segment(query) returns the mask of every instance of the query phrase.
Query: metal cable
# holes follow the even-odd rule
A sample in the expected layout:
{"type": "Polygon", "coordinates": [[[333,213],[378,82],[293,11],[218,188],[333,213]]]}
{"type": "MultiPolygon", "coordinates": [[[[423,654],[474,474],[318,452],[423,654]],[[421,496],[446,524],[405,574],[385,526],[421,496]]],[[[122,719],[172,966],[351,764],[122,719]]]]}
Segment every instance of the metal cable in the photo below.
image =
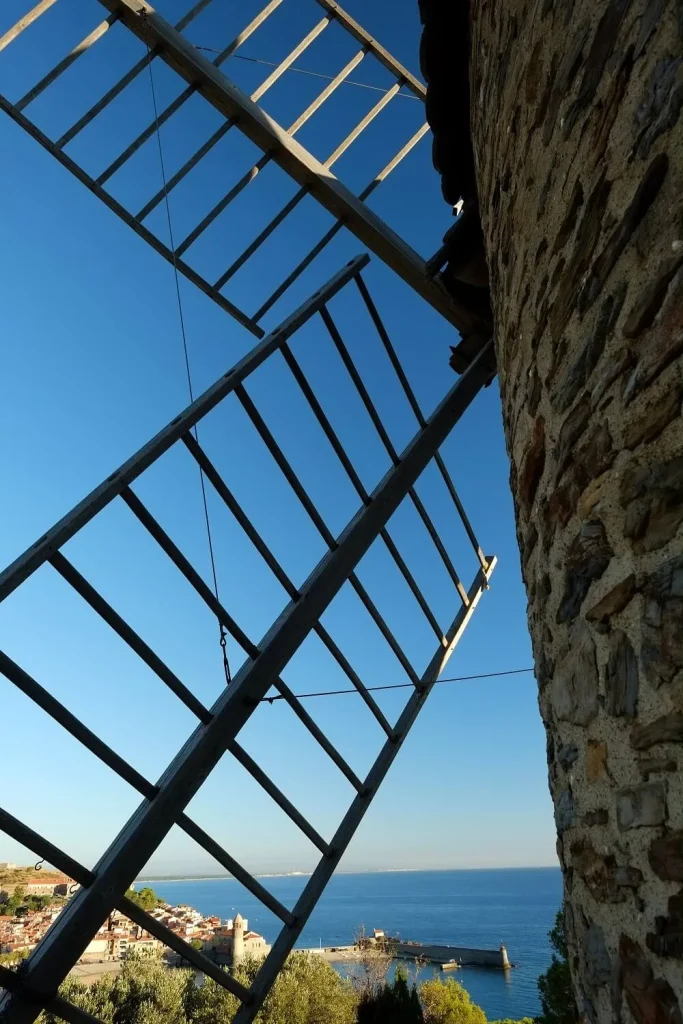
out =
{"type": "MultiPolygon", "coordinates": [[[[172,259],[177,303],[190,403],[194,402],[194,396],[186,333],[172,225],[165,168],[153,71],[152,48],[145,38],[148,54],[148,68],[154,117],[154,122],[162,180],[163,193],[172,259]]],[[[217,602],[220,600],[214,551],[203,469],[199,468],[199,475],[214,592],[217,602]]],[[[221,648],[224,673],[227,685],[231,684],[231,673],[227,651],[227,634],[222,622],[218,619],[219,631],[219,643],[221,648]]],[[[197,424],[192,429],[195,440],[199,445],[197,424]]],[[[144,10],[141,14],[144,23],[147,19],[144,10]]]]}
{"type": "MultiPolygon", "coordinates": [[[[241,54],[233,53],[230,57],[246,61],[271,67],[278,67],[278,63],[241,54]]],[[[334,76],[308,70],[293,66],[289,66],[286,70],[331,81],[333,80],[334,76]]],[[[385,93],[391,90],[380,86],[376,86],[349,79],[346,79],[343,84],[351,85],[370,90],[385,93]]],[[[194,44],[194,48],[200,50],[217,54],[223,52],[210,47],[194,44]]],[[[419,100],[421,98],[410,93],[399,92],[395,95],[415,100],[419,100]]]]}
{"type": "MultiPolygon", "coordinates": [[[[435,684],[476,680],[507,676],[534,672],[534,667],[494,672],[457,677],[447,677],[436,680],[435,684]]],[[[318,691],[293,695],[298,699],[313,697],[334,696],[345,694],[359,694],[358,689],[344,689],[346,690],[318,691]]],[[[403,683],[401,684],[389,684],[365,687],[367,692],[405,688],[415,689],[413,683],[403,683]]],[[[260,702],[271,704],[275,701],[285,699],[280,694],[262,698],[260,702]]]]}

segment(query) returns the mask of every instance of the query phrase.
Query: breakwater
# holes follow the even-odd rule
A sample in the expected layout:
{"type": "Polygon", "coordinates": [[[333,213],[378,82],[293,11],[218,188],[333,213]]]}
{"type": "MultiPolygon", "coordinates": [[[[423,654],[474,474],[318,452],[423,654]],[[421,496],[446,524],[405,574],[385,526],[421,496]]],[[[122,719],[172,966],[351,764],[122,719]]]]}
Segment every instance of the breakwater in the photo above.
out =
{"type": "Polygon", "coordinates": [[[483,967],[501,970],[507,970],[514,966],[509,960],[505,946],[501,945],[499,949],[489,950],[469,947],[403,942],[389,938],[384,946],[394,957],[403,959],[420,960],[449,967],[459,966],[466,967],[483,967]]]}

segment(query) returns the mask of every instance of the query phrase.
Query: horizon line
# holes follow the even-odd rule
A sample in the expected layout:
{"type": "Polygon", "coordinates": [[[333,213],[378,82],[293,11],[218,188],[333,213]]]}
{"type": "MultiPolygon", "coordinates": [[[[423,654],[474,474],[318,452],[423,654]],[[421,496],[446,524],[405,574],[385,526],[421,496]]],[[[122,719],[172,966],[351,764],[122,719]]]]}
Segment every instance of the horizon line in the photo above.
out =
{"type": "MultiPolygon", "coordinates": [[[[353,869],[338,871],[334,875],[356,875],[418,873],[431,873],[489,871],[555,870],[560,871],[560,865],[549,864],[531,865],[476,866],[453,868],[397,868],[353,869]]],[[[238,880],[228,873],[216,874],[165,875],[151,872],[134,878],[134,883],[143,882],[183,882],[217,880],[238,880]]],[[[254,872],[253,878],[284,878],[309,877],[314,873],[312,869],[275,872],[254,872]]]]}

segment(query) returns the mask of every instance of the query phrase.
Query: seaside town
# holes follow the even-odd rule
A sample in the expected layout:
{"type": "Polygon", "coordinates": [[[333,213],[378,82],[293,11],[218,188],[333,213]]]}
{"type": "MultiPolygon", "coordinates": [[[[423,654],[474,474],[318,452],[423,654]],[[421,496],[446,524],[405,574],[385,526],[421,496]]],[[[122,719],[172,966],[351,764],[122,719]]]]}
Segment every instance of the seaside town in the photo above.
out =
{"type": "MultiPolygon", "coordinates": [[[[20,960],[35,948],[79,886],[69,876],[51,872],[40,873],[5,862],[0,864],[0,961],[20,960]]],[[[264,956],[270,949],[263,936],[249,929],[248,921],[238,913],[234,918],[223,920],[217,916],[205,917],[194,908],[185,905],[171,906],[159,900],[151,889],[146,888],[137,893],[128,893],[154,918],[220,965],[234,966],[247,955],[264,956]]],[[[113,911],[82,954],[78,964],[104,964],[118,962],[133,954],[149,951],[165,958],[169,964],[177,964],[180,958],[159,940],[118,911],[113,911]]]]}
{"type": "MultiPolygon", "coordinates": [[[[37,945],[61,912],[69,896],[78,891],[79,885],[63,874],[42,874],[36,879],[34,869],[0,863],[0,962],[10,963],[20,961],[37,945]]],[[[126,895],[150,916],[220,966],[234,968],[247,956],[264,957],[271,949],[262,935],[249,929],[248,921],[240,915],[224,920],[217,916],[205,916],[189,905],[172,906],[162,901],[149,886],[130,891],[126,895]]],[[[391,937],[380,928],[369,934],[359,934],[352,943],[304,950],[331,963],[357,962],[363,951],[369,949],[380,950],[394,958],[436,964],[444,971],[473,966],[506,971],[515,965],[510,963],[505,944],[496,949],[480,949],[464,946],[428,944],[391,937]]],[[[101,974],[116,970],[116,965],[137,954],[150,953],[163,959],[168,966],[183,966],[183,958],[148,931],[119,911],[113,911],[80,956],[75,973],[93,980],[101,974]]]]}

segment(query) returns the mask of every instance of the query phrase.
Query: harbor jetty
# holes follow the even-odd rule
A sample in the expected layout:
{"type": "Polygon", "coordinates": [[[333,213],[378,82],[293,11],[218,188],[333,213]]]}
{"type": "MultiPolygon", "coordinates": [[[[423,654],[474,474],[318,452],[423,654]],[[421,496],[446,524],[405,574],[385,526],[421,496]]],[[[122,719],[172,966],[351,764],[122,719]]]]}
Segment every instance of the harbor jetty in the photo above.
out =
{"type": "Polygon", "coordinates": [[[460,946],[442,945],[403,941],[398,938],[388,936],[381,930],[375,930],[372,935],[350,945],[341,945],[329,947],[316,947],[300,951],[318,955],[330,963],[350,963],[357,962],[362,958],[364,949],[380,949],[393,958],[430,963],[441,967],[445,971],[468,967],[478,967],[506,971],[516,966],[509,959],[505,945],[501,944],[499,948],[491,950],[460,946]]]}
{"type": "Polygon", "coordinates": [[[490,950],[458,946],[426,944],[415,942],[406,942],[388,937],[383,946],[394,958],[415,960],[419,960],[439,965],[445,970],[456,969],[460,967],[480,967],[501,970],[508,970],[515,966],[509,960],[506,947],[502,943],[499,949],[490,950]]]}

